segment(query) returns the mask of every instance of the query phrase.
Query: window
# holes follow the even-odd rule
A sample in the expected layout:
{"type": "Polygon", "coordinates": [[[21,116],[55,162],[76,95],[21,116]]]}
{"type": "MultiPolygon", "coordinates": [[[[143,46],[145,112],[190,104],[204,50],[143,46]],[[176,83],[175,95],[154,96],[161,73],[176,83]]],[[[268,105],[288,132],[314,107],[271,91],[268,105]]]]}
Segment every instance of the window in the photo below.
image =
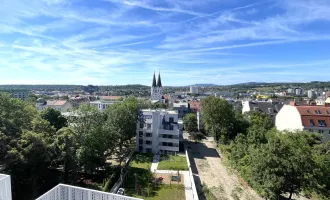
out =
{"type": "Polygon", "coordinates": [[[311,118],[309,122],[310,124],[310,126],[314,126],[314,122],[311,118]]]}
{"type": "Polygon", "coordinates": [[[143,150],[143,146],[139,146],[139,151],[142,152],[143,150]]]}
{"type": "Polygon", "coordinates": [[[325,120],[318,120],[318,126],[321,127],[325,127],[326,125],[325,120]]]}
{"type": "Polygon", "coordinates": [[[139,131],[139,137],[143,137],[143,131],[139,131]]]}
{"type": "Polygon", "coordinates": [[[329,109],[328,111],[327,109],[326,111],[329,116],[330,112],[329,109]]]}
{"type": "Polygon", "coordinates": [[[314,110],[315,114],[322,114],[320,110],[314,110]]]}
{"type": "Polygon", "coordinates": [[[172,123],[174,122],[174,118],[173,117],[169,117],[169,122],[172,123]]]}
{"type": "Polygon", "coordinates": [[[152,149],[150,148],[146,148],[146,153],[152,153],[152,149]]]}
{"type": "Polygon", "coordinates": [[[143,128],[144,125],[141,121],[140,124],[140,128],[143,128]]]}
{"type": "Polygon", "coordinates": [[[143,145],[143,140],[141,139],[139,139],[139,145],[143,145]]]}
{"type": "Polygon", "coordinates": [[[148,145],[152,145],[152,141],[148,141],[147,139],[146,144],[148,145]]]}
{"type": "Polygon", "coordinates": [[[305,111],[310,114],[310,111],[308,110],[305,111]]]}
{"type": "Polygon", "coordinates": [[[169,127],[169,130],[173,130],[173,126],[171,124],[169,127]]]}
{"type": "Polygon", "coordinates": [[[151,124],[147,124],[147,129],[151,129],[151,124]]]}
{"type": "Polygon", "coordinates": [[[146,133],[146,137],[152,137],[152,133],[146,133]]]}

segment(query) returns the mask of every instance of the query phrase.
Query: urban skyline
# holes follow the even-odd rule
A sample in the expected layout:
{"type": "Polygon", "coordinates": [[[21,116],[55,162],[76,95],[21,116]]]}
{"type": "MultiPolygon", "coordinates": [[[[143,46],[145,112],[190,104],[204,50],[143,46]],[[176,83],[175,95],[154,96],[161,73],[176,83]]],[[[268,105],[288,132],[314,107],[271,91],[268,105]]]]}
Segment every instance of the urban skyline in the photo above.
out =
{"type": "Polygon", "coordinates": [[[178,86],[205,83],[224,85],[248,82],[291,82],[328,81],[328,73],[321,73],[330,65],[329,50],[330,37],[326,28],[330,22],[330,2],[325,0],[303,1],[296,0],[288,1],[275,0],[265,1],[218,1],[214,0],[204,1],[186,1],[174,2],[169,0],[163,1],[133,0],[135,1],[108,0],[104,1],[56,0],[31,1],[26,5],[17,0],[5,0],[0,7],[0,84],[75,84],[114,85],[137,84],[150,85],[154,69],[161,72],[164,85],[178,86]]]}

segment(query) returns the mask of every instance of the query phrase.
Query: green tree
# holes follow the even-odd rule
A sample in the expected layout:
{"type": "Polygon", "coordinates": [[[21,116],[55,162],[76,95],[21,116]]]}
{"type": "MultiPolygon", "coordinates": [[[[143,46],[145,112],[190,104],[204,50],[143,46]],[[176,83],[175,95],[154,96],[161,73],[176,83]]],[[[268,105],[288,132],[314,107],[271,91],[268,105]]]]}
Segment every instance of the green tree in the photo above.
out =
{"type": "Polygon", "coordinates": [[[64,127],[57,131],[56,137],[54,141],[54,147],[56,151],[56,164],[58,165],[62,165],[63,167],[63,179],[64,183],[70,183],[74,182],[76,178],[77,168],[77,157],[76,153],[77,149],[77,137],[72,128],[64,127]]]}
{"type": "Polygon", "coordinates": [[[67,126],[67,120],[61,113],[61,112],[51,108],[47,108],[43,110],[42,110],[40,114],[41,117],[46,120],[53,126],[54,126],[56,130],[58,130],[62,128],[67,126]]]}
{"type": "Polygon", "coordinates": [[[191,132],[197,131],[197,118],[195,114],[191,113],[187,114],[183,119],[183,124],[186,131],[191,132]]]}
{"type": "Polygon", "coordinates": [[[216,141],[219,142],[227,143],[229,139],[235,137],[234,129],[235,115],[234,111],[232,107],[226,100],[218,98],[213,97],[209,97],[202,100],[201,103],[202,120],[204,124],[206,131],[215,137],[216,141]]]}

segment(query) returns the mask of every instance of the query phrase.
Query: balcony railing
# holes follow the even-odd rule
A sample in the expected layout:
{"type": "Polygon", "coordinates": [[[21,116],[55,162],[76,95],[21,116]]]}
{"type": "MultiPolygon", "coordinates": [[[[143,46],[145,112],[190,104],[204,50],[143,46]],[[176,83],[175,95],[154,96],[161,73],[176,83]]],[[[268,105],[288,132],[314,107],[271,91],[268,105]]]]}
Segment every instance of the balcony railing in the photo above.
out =
{"type": "Polygon", "coordinates": [[[55,187],[40,197],[35,200],[102,200],[106,199],[113,200],[142,200],[142,199],[125,196],[116,194],[103,192],[79,187],[72,186],[68,185],[60,184],[55,187]]]}
{"type": "Polygon", "coordinates": [[[180,132],[179,129],[171,130],[159,129],[159,134],[164,134],[175,135],[179,135],[180,132]]]}
{"type": "Polygon", "coordinates": [[[179,151],[179,146],[159,146],[160,151],[161,150],[174,151],[179,151]]]}
{"type": "Polygon", "coordinates": [[[159,137],[158,141],[161,142],[168,142],[175,143],[179,143],[179,138],[165,138],[159,137]]]}
{"type": "Polygon", "coordinates": [[[0,174],[0,199],[3,200],[12,200],[11,187],[11,183],[10,176],[8,175],[0,174]]]}

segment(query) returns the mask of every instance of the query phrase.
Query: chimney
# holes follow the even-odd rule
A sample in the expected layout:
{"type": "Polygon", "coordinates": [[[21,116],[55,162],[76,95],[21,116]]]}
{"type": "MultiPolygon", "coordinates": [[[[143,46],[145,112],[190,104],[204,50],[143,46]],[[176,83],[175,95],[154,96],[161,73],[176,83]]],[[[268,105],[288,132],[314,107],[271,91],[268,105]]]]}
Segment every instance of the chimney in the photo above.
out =
{"type": "Polygon", "coordinates": [[[295,101],[291,101],[289,105],[293,106],[297,106],[296,102],[295,101]]]}

